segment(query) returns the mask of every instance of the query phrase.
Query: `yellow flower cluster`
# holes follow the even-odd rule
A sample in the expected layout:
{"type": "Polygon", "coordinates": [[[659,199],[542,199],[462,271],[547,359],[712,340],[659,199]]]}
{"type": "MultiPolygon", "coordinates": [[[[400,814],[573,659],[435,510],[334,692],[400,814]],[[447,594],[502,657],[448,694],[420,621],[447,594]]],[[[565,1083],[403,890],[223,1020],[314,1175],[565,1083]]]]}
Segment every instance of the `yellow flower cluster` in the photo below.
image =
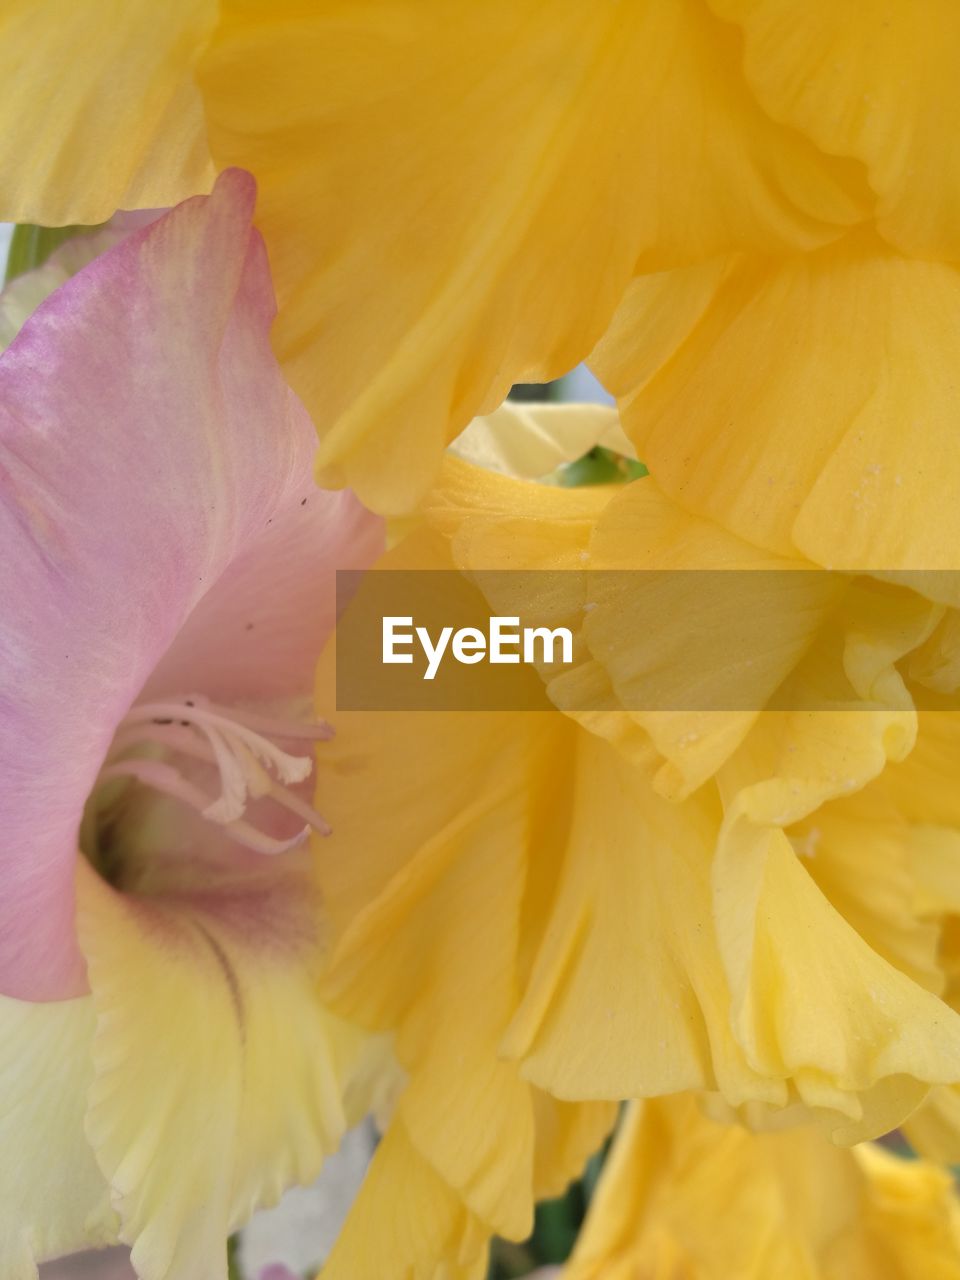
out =
{"type": "Polygon", "coordinates": [[[491,1235],[524,1238],[538,1198],[559,1193],[632,1102],[569,1274],[572,1280],[922,1280],[960,1278],[960,1225],[942,1163],[960,1161],[960,742],[960,449],[960,5],[946,0],[212,0],[82,6],[63,0],[21,0],[0,6],[0,217],[51,224],[86,223],[201,193],[229,165],[252,171],[279,305],[274,348],[320,432],[320,482],[353,487],[374,511],[409,518],[380,568],[463,572],[500,613],[569,625],[577,640],[573,669],[545,677],[552,712],[337,712],[333,645],[320,658],[316,708],[338,728],[318,768],[318,807],[335,831],[315,854],[329,944],[320,990],[336,1016],[390,1037],[402,1074],[388,1128],[323,1280],[480,1280],[491,1235]],[[584,359],[616,399],[617,409],[497,409],[514,382],[553,379],[584,359]],[[751,702],[740,709],[644,709],[643,688],[742,677],[744,652],[724,641],[747,612],[751,702]],[[651,474],[627,485],[572,490],[539,482],[561,460],[602,440],[644,461],[651,474]],[[719,585],[684,591],[688,570],[770,571],[782,596],[767,612],[719,585]],[[515,598],[504,570],[562,571],[563,591],[515,598]],[[909,1166],[865,1143],[900,1125],[926,1160],[909,1166]],[[655,590],[661,627],[641,644],[629,620],[655,590]]]}

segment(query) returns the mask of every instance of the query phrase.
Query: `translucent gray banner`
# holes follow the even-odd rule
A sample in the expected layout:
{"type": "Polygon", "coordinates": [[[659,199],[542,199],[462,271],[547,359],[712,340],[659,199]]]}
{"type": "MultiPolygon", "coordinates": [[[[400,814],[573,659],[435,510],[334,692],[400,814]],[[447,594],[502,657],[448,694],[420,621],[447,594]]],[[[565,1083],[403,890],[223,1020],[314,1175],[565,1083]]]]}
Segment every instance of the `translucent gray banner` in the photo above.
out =
{"type": "Polygon", "coordinates": [[[582,712],[747,711],[764,709],[804,711],[890,706],[948,710],[960,703],[960,617],[952,602],[960,599],[960,573],[932,572],[853,574],[815,570],[572,570],[487,572],[385,570],[338,573],[337,702],[341,710],[544,710],[554,706],[582,712]]]}

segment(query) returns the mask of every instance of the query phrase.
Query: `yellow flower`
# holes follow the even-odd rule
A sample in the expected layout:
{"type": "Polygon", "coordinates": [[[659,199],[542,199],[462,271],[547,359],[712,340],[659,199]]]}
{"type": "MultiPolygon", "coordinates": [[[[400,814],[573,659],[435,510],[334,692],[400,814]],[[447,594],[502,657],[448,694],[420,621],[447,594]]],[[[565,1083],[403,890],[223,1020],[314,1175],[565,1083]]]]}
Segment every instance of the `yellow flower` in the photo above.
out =
{"type": "Polygon", "coordinates": [[[708,1120],[688,1096],[655,1103],[634,1104],[625,1117],[565,1276],[566,1280],[783,1280],[956,1280],[960,1275],[960,1208],[950,1175],[927,1164],[902,1160],[870,1144],[845,1151],[831,1146],[812,1130],[756,1135],[708,1120]]]}
{"type": "Polygon", "coordinates": [[[0,216],[44,222],[97,221],[119,206],[167,203],[208,186],[213,170],[235,164],[253,171],[261,188],[258,221],[268,240],[281,306],[274,340],[293,381],[321,428],[323,472],[383,508],[401,509],[426,488],[442,448],[478,411],[494,408],[514,380],[555,377],[584,357],[602,335],[631,277],[744,249],[773,254],[818,249],[874,215],[898,247],[950,249],[953,133],[939,119],[957,93],[949,68],[960,25],[950,9],[919,21],[908,0],[893,0],[834,31],[827,3],[788,6],[789,49],[769,56],[760,13],[746,16],[748,63],[741,29],[702,0],[492,0],[477,6],[397,0],[388,6],[251,0],[155,7],[138,0],[104,16],[95,59],[68,56],[89,37],[90,12],[58,0],[5,5],[0,58],[9,121],[0,150],[0,216]],[[848,72],[832,73],[835,55],[883,19],[886,55],[848,60],[848,72]],[[780,101],[785,61],[792,50],[810,54],[797,70],[816,86],[797,103],[780,101]],[[830,130],[823,124],[876,90],[884,100],[866,126],[830,130]],[[917,166],[924,176],[902,217],[896,195],[917,166]],[[941,212],[935,237],[920,216],[932,204],[941,212]]]}
{"type": "Polygon", "coordinates": [[[475,413],[494,408],[514,380],[555,377],[586,356],[605,330],[632,277],[693,264],[704,324],[680,335],[692,285],[684,276],[644,285],[619,325],[621,353],[597,366],[630,400],[673,335],[685,349],[626,416],[626,425],[669,488],[709,489],[703,510],[728,509],[738,531],[765,544],[794,530],[798,548],[830,564],[840,542],[858,566],[887,550],[913,550],[908,527],[950,423],[948,371],[956,365],[956,274],[948,264],[960,260],[960,101],[954,71],[960,49],[960,15],[950,0],[873,0],[854,6],[795,0],[492,0],[478,7],[398,0],[387,6],[252,0],[110,7],[99,22],[95,57],[72,58],[72,48],[89,45],[90,10],[59,0],[10,1],[0,15],[0,63],[9,123],[0,146],[0,217],[51,223],[100,221],[118,208],[166,204],[208,187],[216,170],[235,163],[254,172],[260,187],[258,220],[267,238],[281,305],[274,339],[291,378],[320,426],[325,479],[354,485],[375,507],[403,510],[426,488],[444,446],[475,413]],[[894,500],[898,511],[884,536],[873,533],[870,514],[894,500]],[[635,317],[651,289],[660,296],[656,327],[635,317]],[[770,486],[759,516],[744,480],[770,486]],[[732,252],[765,257],[725,264],[732,252]]]}
{"type": "MultiPolygon", "coordinates": [[[[913,764],[919,725],[911,689],[897,666],[927,652],[947,614],[942,606],[901,587],[854,583],[838,603],[834,578],[752,546],[680,508],[646,479],[598,490],[570,490],[525,482],[450,457],[425,506],[424,522],[384,559],[386,570],[460,568],[489,593],[496,612],[569,623],[576,633],[573,669],[547,678],[558,712],[339,712],[318,799],[336,829],[322,854],[335,949],[324,989],[336,1009],[370,1029],[392,1032],[408,1081],[375,1177],[330,1264],[333,1280],[364,1273],[358,1259],[376,1234],[396,1264],[425,1267],[437,1239],[411,1241],[398,1224],[412,1213],[413,1179],[398,1172],[413,1159],[463,1243],[466,1227],[520,1238],[528,1225],[537,1096],[548,1095],[570,1104],[700,1090],[755,1125],[805,1116],[843,1144],[876,1135],[902,1121],[934,1087],[960,1081],[960,1019],[945,1001],[941,937],[959,901],[949,890],[960,819],[923,798],[953,757],[952,736],[935,713],[924,758],[913,764]],[[690,679],[699,626],[717,656],[706,674],[719,678],[744,658],[717,639],[741,606],[701,590],[694,628],[666,596],[659,629],[646,637],[631,625],[631,578],[584,614],[588,572],[610,568],[675,570],[706,567],[776,570],[787,592],[770,616],[752,616],[751,670],[768,697],[786,689],[786,710],[646,710],[636,694],[645,664],[663,681],[690,679]],[[539,599],[528,575],[485,574],[501,568],[562,570],[539,599]]],[[[317,709],[334,715],[333,654],[321,662],[317,709]]],[[[580,412],[571,409],[550,417],[551,431],[580,412]]],[[[667,590],[685,575],[662,573],[667,590]]]]}

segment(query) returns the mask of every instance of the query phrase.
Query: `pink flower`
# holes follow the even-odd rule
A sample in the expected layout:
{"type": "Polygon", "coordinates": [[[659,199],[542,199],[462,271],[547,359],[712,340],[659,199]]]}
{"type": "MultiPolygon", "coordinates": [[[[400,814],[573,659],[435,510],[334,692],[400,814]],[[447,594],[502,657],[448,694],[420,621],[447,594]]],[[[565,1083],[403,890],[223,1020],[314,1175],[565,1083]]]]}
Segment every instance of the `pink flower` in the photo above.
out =
{"type": "Polygon", "coordinates": [[[326,826],[312,807],[309,773],[328,729],[308,718],[314,662],[334,619],[334,568],[363,566],[379,552],[383,529],[350,495],[319,492],[312,481],[313,426],[280,375],[268,344],[274,304],[264,248],[250,223],[255,191],[249,176],[234,170],[221,177],[212,196],[188,201],[102,255],[44,301],[0,359],[0,818],[3,888],[0,908],[0,1149],[19,1154],[0,1168],[0,1275],[31,1277],[33,1261],[119,1238],[133,1246],[133,1265],[146,1280],[224,1277],[226,1234],[291,1181],[311,1178],[348,1121],[342,1101],[360,1039],[319,1007],[313,991],[321,938],[318,883],[305,836],[326,826]]]}

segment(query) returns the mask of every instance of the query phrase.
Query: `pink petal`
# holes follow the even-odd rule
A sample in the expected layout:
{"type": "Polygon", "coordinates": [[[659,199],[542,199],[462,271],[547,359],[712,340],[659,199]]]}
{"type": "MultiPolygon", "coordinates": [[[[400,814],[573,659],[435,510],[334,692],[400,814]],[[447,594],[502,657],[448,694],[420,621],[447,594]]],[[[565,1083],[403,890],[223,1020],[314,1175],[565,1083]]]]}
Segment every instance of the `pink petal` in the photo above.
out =
{"type": "Polygon", "coordinates": [[[0,991],[29,999],[61,998],[84,988],[84,969],[74,934],[73,866],[81,811],[116,726],[201,597],[269,530],[278,513],[302,496],[313,440],[307,421],[285,387],[267,341],[274,305],[265,252],[250,222],[255,193],[251,177],[231,170],[221,177],[213,194],[186,202],[93,262],[42,304],[0,360],[0,805],[2,896],[0,900],[0,991]]]}
{"type": "MultiPolygon", "coordinates": [[[[315,487],[312,464],[306,465],[295,499],[279,511],[271,526],[227,570],[195,610],[150,679],[147,691],[151,697],[198,691],[222,703],[311,695],[317,659],[336,619],[336,570],[367,568],[384,550],[383,521],[366,510],[349,491],[329,492],[315,487]]],[[[316,438],[311,424],[307,424],[311,442],[316,438]]]]}

